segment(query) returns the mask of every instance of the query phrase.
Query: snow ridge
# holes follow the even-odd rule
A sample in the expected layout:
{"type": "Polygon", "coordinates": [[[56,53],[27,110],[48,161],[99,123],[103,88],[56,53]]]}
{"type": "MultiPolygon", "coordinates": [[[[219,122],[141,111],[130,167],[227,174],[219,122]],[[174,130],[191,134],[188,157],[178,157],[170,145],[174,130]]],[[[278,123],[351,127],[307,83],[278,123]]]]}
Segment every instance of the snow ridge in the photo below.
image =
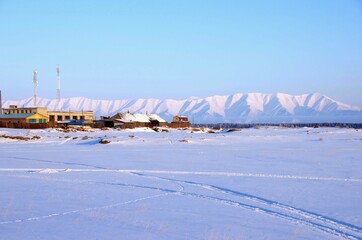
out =
{"type": "MultiPolygon", "coordinates": [[[[282,93],[271,94],[255,93],[237,93],[232,95],[220,96],[212,96],[204,98],[192,97],[182,100],[168,99],[162,100],[153,98],[147,99],[121,100],[94,100],[82,97],[74,97],[66,99],[61,99],[60,109],[57,109],[57,99],[51,99],[39,98],[38,106],[42,106],[46,107],[50,110],[79,111],[85,111],[90,110],[94,111],[96,118],[103,116],[109,116],[119,112],[146,113],[157,114],[169,122],[174,115],[184,115],[189,117],[190,121],[197,123],[223,123],[227,122],[236,123],[288,123],[329,122],[362,122],[362,112],[361,108],[355,107],[339,102],[319,93],[296,95],[298,96],[282,93]]],[[[18,101],[6,101],[3,107],[7,107],[12,104],[29,107],[33,105],[33,99],[30,98],[18,101]]]]}

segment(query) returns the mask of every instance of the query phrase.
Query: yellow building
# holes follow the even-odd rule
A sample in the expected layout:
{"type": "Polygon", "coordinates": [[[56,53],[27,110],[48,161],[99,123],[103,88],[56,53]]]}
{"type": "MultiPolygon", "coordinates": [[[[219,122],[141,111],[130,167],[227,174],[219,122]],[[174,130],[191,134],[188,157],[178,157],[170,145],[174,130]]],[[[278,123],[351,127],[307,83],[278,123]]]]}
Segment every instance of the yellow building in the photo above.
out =
{"type": "MultiPolygon", "coordinates": [[[[94,116],[93,111],[76,111],[78,112],[70,111],[48,111],[46,107],[19,107],[16,105],[10,105],[9,108],[3,108],[3,115],[19,115],[16,117],[24,117],[23,114],[39,114],[46,117],[46,122],[54,122],[68,120],[76,120],[93,121],[94,116]]],[[[33,119],[42,119],[41,121],[45,120],[39,116],[34,116],[34,118],[33,117],[31,121],[35,121],[33,119]]],[[[10,119],[10,116],[6,117],[10,119]]]]}
{"type": "Polygon", "coordinates": [[[38,113],[46,116],[48,114],[47,112],[47,108],[45,107],[19,107],[16,105],[10,105],[9,108],[3,108],[3,114],[21,114],[38,113]]]}
{"type": "Polygon", "coordinates": [[[33,114],[27,117],[26,118],[26,122],[29,123],[47,123],[49,120],[50,119],[46,116],[39,113],[35,113],[37,114],[33,114]]]}
{"type": "Polygon", "coordinates": [[[51,122],[61,121],[68,120],[80,120],[89,121],[89,122],[93,121],[94,116],[93,111],[83,111],[79,112],[69,111],[49,111],[48,114],[50,123],[51,122]]]}
{"type": "Polygon", "coordinates": [[[48,117],[39,113],[23,113],[21,114],[4,114],[0,115],[0,122],[11,123],[47,123],[48,121],[48,117]]]}

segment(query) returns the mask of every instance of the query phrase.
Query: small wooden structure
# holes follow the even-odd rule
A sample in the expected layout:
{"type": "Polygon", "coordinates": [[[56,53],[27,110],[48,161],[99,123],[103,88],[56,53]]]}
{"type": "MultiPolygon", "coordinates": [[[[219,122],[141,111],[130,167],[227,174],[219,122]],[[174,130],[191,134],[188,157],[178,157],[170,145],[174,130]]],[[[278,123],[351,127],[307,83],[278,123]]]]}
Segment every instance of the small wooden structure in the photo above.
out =
{"type": "Polygon", "coordinates": [[[189,122],[188,117],[184,116],[180,116],[176,115],[175,117],[174,115],[172,122],[189,122]]]}
{"type": "Polygon", "coordinates": [[[176,128],[186,128],[190,127],[190,123],[189,122],[188,117],[184,116],[180,116],[176,115],[177,116],[174,116],[172,121],[169,125],[169,127],[176,128]]]}
{"type": "Polygon", "coordinates": [[[107,127],[111,128],[114,127],[114,120],[112,119],[108,116],[103,116],[99,117],[102,119],[98,120],[95,120],[93,126],[99,128],[107,127]]]}

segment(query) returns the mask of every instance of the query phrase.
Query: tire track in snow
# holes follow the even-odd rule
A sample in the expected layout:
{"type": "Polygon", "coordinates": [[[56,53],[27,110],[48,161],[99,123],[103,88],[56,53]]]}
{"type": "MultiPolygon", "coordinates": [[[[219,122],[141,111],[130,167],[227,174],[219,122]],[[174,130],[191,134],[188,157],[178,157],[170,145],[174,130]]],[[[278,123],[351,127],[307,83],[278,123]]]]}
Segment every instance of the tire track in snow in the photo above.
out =
{"type": "MultiPolygon", "coordinates": [[[[217,203],[234,207],[250,210],[257,213],[279,218],[285,220],[289,221],[295,224],[302,224],[306,226],[312,227],[323,232],[333,235],[340,238],[357,240],[361,238],[352,234],[317,223],[311,222],[304,219],[288,215],[281,212],[277,212],[272,210],[251,205],[235,201],[228,199],[222,198],[206,195],[189,192],[180,191],[164,188],[154,187],[142,185],[137,185],[120,183],[98,182],[101,184],[112,185],[117,186],[138,188],[154,190],[165,192],[168,194],[172,194],[189,197],[196,198],[213,201],[217,203]]],[[[157,178],[156,176],[138,175],[142,177],[157,178]]]]}
{"type": "MultiPolygon", "coordinates": [[[[23,219],[19,219],[7,221],[0,222],[0,225],[19,223],[23,223],[23,222],[40,220],[47,219],[52,217],[63,216],[71,214],[75,214],[77,213],[90,211],[110,208],[134,203],[141,201],[159,197],[166,196],[170,194],[174,194],[185,189],[183,186],[177,183],[172,183],[179,187],[179,189],[175,190],[163,188],[159,188],[147,186],[129,184],[117,183],[100,182],[87,180],[86,181],[59,179],[52,179],[55,181],[74,183],[91,184],[101,184],[121,186],[126,187],[141,188],[151,190],[157,190],[163,192],[162,194],[153,195],[124,202],[111,204],[98,207],[92,207],[81,209],[74,210],[60,213],[52,213],[52,214],[35,217],[31,217],[23,219]]],[[[14,177],[34,178],[32,177],[19,175],[14,177]]]]}
{"type": "MultiPolygon", "coordinates": [[[[152,190],[157,190],[163,192],[176,194],[175,193],[183,192],[184,191],[184,187],[182,185],[178,184],[177,185],[179,188],[179,190],[168,189],[166,188],[155,187],[143,185],[129,184],[113,182],[93,182],[91,183],[96,183],[100,184],[118,186],[127,187],[140,188],[152,190]]],[[[175,182],[174,184],[176,184],[175,182]]]]}
{"type": "MultiPolygon", "coordinates": [[[[279,218],[285,220],[289,221],[295,224],[302,224],[306,226],[312,227],[323,232],[333,235],[337,237],[342,237],[346,239],[352,239],[357,240],[361,238],[353,234],[344,232],[340,230],[329,227],[319,223],[315,223],[302,218],[297,217],[288,215],[284,213],[252,205],[239,202],[233,200],[206,195],[189,192],[184,192],[184,187],[179,184],[180,188],[179,190],[141,185],[129,184],[113,182],[92,182],[95,183],[109,185],[126,187],[139,188],[164,192],[164,194],[159,195],[167,195],[171,194],[202,199],[209,200],[213,201],[217,203],[234,207],[250,210],[257,213],[279,218]]],[[[160,179],[159,177],[155,176],[141,175],[137,174],[135,175],[147,178],[160,179]]],[[[177,181],[169,181],[175,183],[176,183],[177,181]]],[[[166,179],[161,179],[164,180],[168,181],[166,179]]]]}
{"type": "Polygon", "coordinates": [[[171,189],[154,187],[142,185],[136,185],[120,183],[98,182],[92,182],[95,183],[104,184],[117,186],[139,188],[154,190],[163,192],[162,194],[158,194],[124,202],[107,205],[99,207],[94,207],[76,210],[60,213],[54,213],[38,217],[32,217],[24,219],[20,219],[9,221],[0,222],[0,225],[7,224],[21,223],[29,221],[40,220],[58,216],[62,216],[82,212],[110,208],[127,204],[133,203],[144,200],[173,194],[183,196],[196,198],[213,201],[217,203],[253,211],[253,212],[279,218],[297,224],[308,226],[329,234],[347,239],[360,239],[360,237],[353,234],[349,233],[318,223],[313,222],[302,218],[289,215],[282,212],[278,212],[273,210],[239,202],[229,199],[189,192],[183,192],[184,189],[180,182],[186,184],[191,184],[191,182],[172,179],[163,178],[155,176],[150,176],[137,173],[132,173],[138,176],[148,178],[152,178],[171,182],[180,186],[180,190],[175,190],[171,189]]]}
{"type": "Polygon", "coordinates": [[[316,229],[321,231],[335,236],[340,238],[357,240],[361,239],[361,238],[352,234],[344,232],[340,230],[329,227],[318,223],[314,223],[301,218],[294,217],[283,213],[274,211],[264,208],[242,203],[235,201],[222,198],[198,194],[193,193],[179,192],[180,195],[199,198],[204,199],[210,200],[226,205],[244,209],[253,211],[257,213],[275,217],[289,221],[295,224],[302,224],[316,229]]]}
{"type": "Polygon", "coordinates": [[[237,202],[232,200],[215,197],[196,194],[197,195],[203,196],[209,199],[220,200],[228,205],[234,205],[258,212],[262,211],[263,213],[279,217],[288,220],[298,220],[298,224],[300,222],[307,223],[308,226],[315,227],[323,231],[330,233],[332,232],[345,237],[355,239],[362,239],[362,228],[337,220],[305,210],[270,200],[245,193],[243,193],[228,189],[206,184],[188,181],[185,181],[142,174],[138,173],[134,173],[135,175],[177,183],[187,184],[204,188],[210,190],[243,198],[255,202],[260,203],[269,207],[276,208],[285,211],[289,214],[301,216],[303,218],[298,218],[279,212],[271,211],[271,210],[237,202]]]}
{"type": "MultiPolygon", "coordinates": [[[[31,158],[17,157],[6,157],[9,158],[19,160],[31,161],[42,162],[48,163],[61,164],[65,165],[80,166],[89,167],[97,169],[107,170],[108,169],[100,166],[98,166],[89,164],[85,164],[72,162],[52,161],[51,160],[35,159],[31,158]]],[[[57,170],[59,169],[54,169],[57,170]]],[[[0,170],[1,172],[1,168],[0,170]]]]}
{"type": "Polygon", "coordinates": [[[192,185],[201,187],[209,190],[231,195],[232,195],[250,200],[254,202],[260,203],[264,205],[280,209],[288,212],[294,214],[299,215],[308,219],[321,222],[324,224],[329,224],[337,228],[349,231],[360,234],[362,239],[362,228],[354,225],[337,220],[326,216],[309,211],[271,200],[246,193],[244,193],[229,189],[212,185],[189,181],[183,181],[174,179],[166,178],[162,178],[160,179],[168,180],[172,182],[186,183],[192,185]]]}
{"type": "Polygon", "coordinates": [[[172,191],[169,191],[164,193],[145,197],[127,201],[124,202],[111,204],[98,207],[92,207],[63,212],[61,213],[52,213],[52,214],[35,217],[31,217],[23,219],[19,219],[15,220],[7,221],[0,222],[0,225],[10,224],[21,223],[30,221],[34,221],[46,219],[54,217],[70,215],[68,214],[74,214],[78,213],[83,212],[98,210],[111,208],[120,206],[134,203],[150,199],[169,195],[172,191]]]}

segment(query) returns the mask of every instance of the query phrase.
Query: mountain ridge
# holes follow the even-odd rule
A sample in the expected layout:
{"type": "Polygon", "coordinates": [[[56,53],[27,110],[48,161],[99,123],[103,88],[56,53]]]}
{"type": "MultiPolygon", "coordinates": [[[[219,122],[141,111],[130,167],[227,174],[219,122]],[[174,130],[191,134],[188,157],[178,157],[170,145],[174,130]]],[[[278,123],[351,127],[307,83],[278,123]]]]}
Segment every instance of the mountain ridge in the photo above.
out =
{"type": "MultiPolygon", "coordinates": [[[[267,94],[261,93],[236,93],[229,95],[216,95],[203,98],[199,97],[191,97],[179,100],[173,99],[141,98],[137,99],[109,100],[95,100],[83,97],[74,97],[61,100],[59,109],[56,99],[51,99],[39,98],[37,105],[46,107],[50,110],[77,111],[85,111],[90,110],[94,111],[96,119],[102,116],[110,116],[118,112],[149,113],[158,114],[169,122],[174,115],[183,115],[188,116],[191,122],[200,123],[223,123],[227,122],[236,123],[292,123],[325,122],[362,122],[362,112],[361,108],[352,106],[332,99],[320,93],[293,95],[282,93],[267,94]]],[[[8,100],[3,104],[5,108],[13,104],[28,107],[33,106],[33,98],[28,98],[22,100],[16,101],[8,100]]]]}

